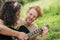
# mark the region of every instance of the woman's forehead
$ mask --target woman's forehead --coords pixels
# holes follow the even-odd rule
[[[37,14],[37,11],[33,8],[29,10],[29,13],[33,13]]]

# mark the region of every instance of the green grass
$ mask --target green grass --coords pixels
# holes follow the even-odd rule
[[[39,4],[39,5],[41,8],[44,15],[42,16],[44,17],[40,17],[34,22],[32,22],[38,25],[38,27],[40,27],[44,24],[48,24],[49,26],[49,31],[47,35],[46,36],[45,40],[60,40],[60,0],[40,0],[38,1],[37,1],[25,4],[26,5],[22,6],[22,7],[21,11],[22,9],[21,14],[21,18],[24,18],[25,16],[26,11],[27,11],[29,6],[32,5]],[[38,36],[38,40],[40,37],[41,36]]]

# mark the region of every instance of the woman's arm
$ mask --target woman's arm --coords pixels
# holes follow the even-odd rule
[[[48,28],[45,26],[43,26],[42,29],[43,31],[42,36],[40,40],[44,40],[46,35],[48,31]],[[33,39],[35,40],[36,39],[37,40],[37,36],[42,33],[36,33],[38,34],[34,35]],[[36,25],[33,25],[34,29],[38,29]]]

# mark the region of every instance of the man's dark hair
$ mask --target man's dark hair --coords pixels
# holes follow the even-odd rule
[[[2,19],[3,20],[5,25],[10,26],[14,25],[16,23],[17,19],[16,12],[19,11],[20,7],[21,9],[21,6],[18,2],[14,1],[9,1],[5,2],[5,3],[2,8],[0,15],[0,19]]]

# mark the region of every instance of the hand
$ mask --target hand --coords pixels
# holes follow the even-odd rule
[[[28,38],[27,34],[23,33],[25,32],[20,32],[18,36],[19,39],[22,40],[27,40]]]
[[[42,36],[40,40],[44,40],[46,35],[48,31],[48,28],[45,24],[42,28],[43,32],[42,31]]]
[[[47,28],[45,24],[42,28],[43,32],[42,31],[42,36],[45,36],[46,35],[48,31],[48,26]]]

